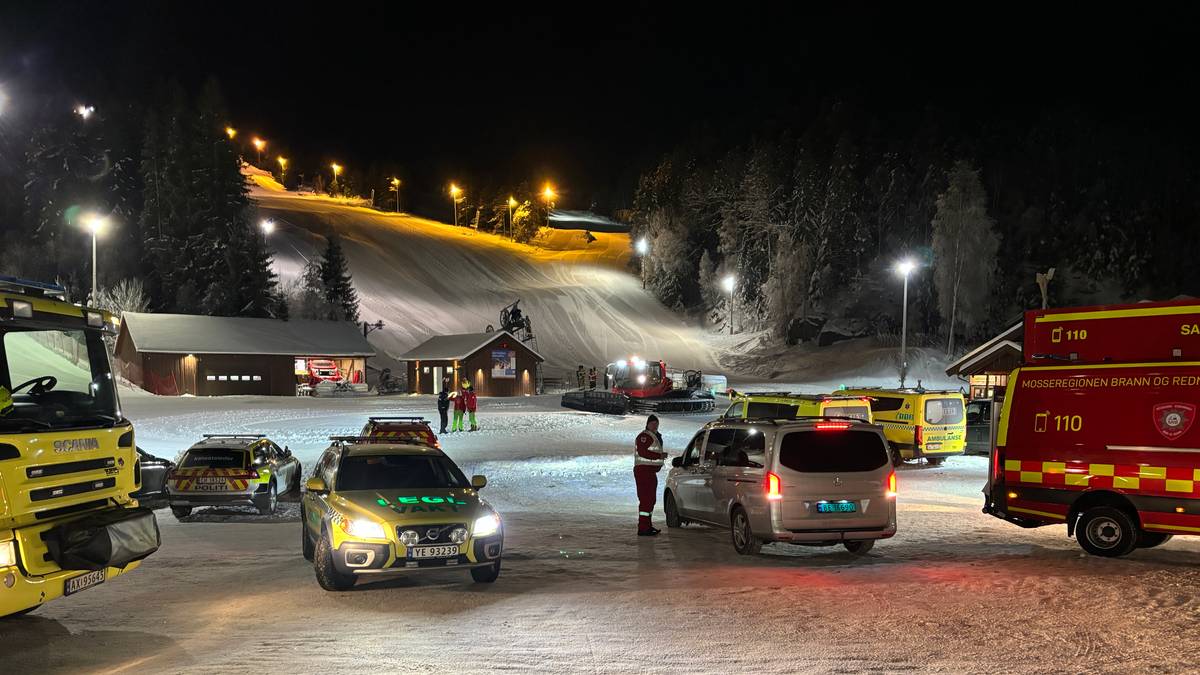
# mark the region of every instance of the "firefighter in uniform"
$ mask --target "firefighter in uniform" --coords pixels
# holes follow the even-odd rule
[[[651,516],[656,502],[657,484],[657,474],[663,466],[666,454],[663,450],[662,439],[658,431],[659,421],[655,415],[650,415],[647,420],[646,427],[637,437],[635,441],[634,466],[634,475],[639,506],[638,536],[654,536],[660,532],[651,525]]]

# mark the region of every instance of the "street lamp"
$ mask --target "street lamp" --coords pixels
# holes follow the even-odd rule
[[[92,245],[92,286],[89,304],[94,304],[97,300],[97,236],[107,225],[107,218],[96,214],[85,214],[82,220],[82,225],[90,232]]]
[[[736,278],[732,275],[727,275],[722,281],[723,288],[729,293],[730,307],[730,335],[732,336],[734,332],[734,291],[736,284]]]
[[[513,209],[517,206],[517,202],[514,197],[510,195],[507,202],[508,212],[508,233],[510,237],[510,240],[513,239],[512,220],[512,215]]]
[[[646,287],[646,257],[649,251],[649,243],[647,237],[642,237],[636,242],[635,247],[636,251],[641,257],[641,261],[640,265],[641,269],[642,285],[643,291]]]
[[[271,219],[263,219],[260,223],[260,227],[264,235],[269,235],[275,231],[276,227],[275,222]]]
[[[75,108],[74,112],[78,115],[84,120],[88,120],[95,110],[94,106],[79,105]]]
[[[395,210],[398,214],[400,211],[400,197],[399,188],[402,182],[397,177],[392,177],[390,181],[391,186],[391,190],[395,192]]]
[[[257,153],[258,165],[261,166],[262,162],[262,152],[266,146],[266,141],[258,137],[252,139],[252,143],[256,149]]]
[[[915,264],[910,260],[903,260],[896,264],[896,272],[903,276],[902,322],[901,347],[900,387],[903,388],[905,384],[907,369],[906,341],[907,335],[907,293],[909,277],[915,268]]]
[[[237,133],[236,129],[230,126],[225,126],[225,132],[230,140],[234,139]]]
[[[451,183],[449,187],[449,193],[452,199],[453,219],[454,225],[458,227],[457,210],[457,205],[461,200],[462,191],[458,186],[453,183]]]
[[[546,227],[550,228],[550,217],[551,211],[554,205],[554,201],[557,197],[556,193],[552,186],[548,183],[547,183],[542,193],[542,197],[547,203],[547,220]]]
[[[281,183],[284,182],[288,161],[288,159],[282,156],[278,156],[278,162],[281,168],[281,173],[280,175]]]

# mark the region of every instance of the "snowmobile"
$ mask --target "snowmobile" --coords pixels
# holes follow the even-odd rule
[[[562,397],[561,406],[573,409],[619,415],[638,413],[695,413],[712,412],[715,401],[712,391],[706,382],[723,387],[724,377],[707,377],[699,370],[670,370],[663,361],[645,361],[635,356],[630,359],[608,364],[605,370],[605,384],[612,387],[607,390],[587,390],[566,392]]]
[[[381,372],[377,387],[377,395],[394,394],[403,392],[403,388],[402,383],[399,378],[392,376],[390,368],[384,368]]]

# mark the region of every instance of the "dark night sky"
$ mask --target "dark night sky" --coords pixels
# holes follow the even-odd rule
[[[448,180],[555,181],[567,194],[564,206],[587,207],[592,198],[617,207],[644,166],[701,125],[740,143],[766,120],[805,123],[823,96],[847,89],[865,93],[880,115],[905,114],[929,104],[948,105],[964,114],[1033,116],[1047,103],[1064,101],[1103,112],[1122,125],[1189,129],[1194,119],[1196,18],[1174,14],[1142,18],[1091,12],[1087,18],[1004,2],[988,13],[958,17],[942,11],[923,18],[863,4],[838,12],[787,11],[785,5],[670,3],[572,5],[487,9],[441,3],[377,3],[362,7],[329,1],[307,12],[299,4],[275,3],[271,13],[250,3],[162,2],[11,2],[0,13],[0,84],[16,81],[54,93],[75,92],[80,100],[117,93],[146,101],[165,78],[175,77],[194,91],[208,74],[220,78],[238,129],[263,136],[304,170],[336,160],[361,166],[372,160],[402,165],[416,199],[432,197]]]

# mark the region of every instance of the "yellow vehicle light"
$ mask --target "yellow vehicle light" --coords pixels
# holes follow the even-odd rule
[[[495,513],[491,513],[478,518],[475,522],[472,529],[474,536],[479,537],[488,536],[498,531],[500,524],[500,519]]]
[[[344,530],[350,535],[357,538],[374,539],[383,539],[387,537],[383,526],[378,523],[369,520],[361,519],[352,520],[344,519],[341,522]]]
[[[0,543],[0,568],[16,565],[16,556],[14,543],[11,541]]]
[[[32,303],[25,301],[13,300],[11,304],[14,318],[33,318],[33,308]]]

